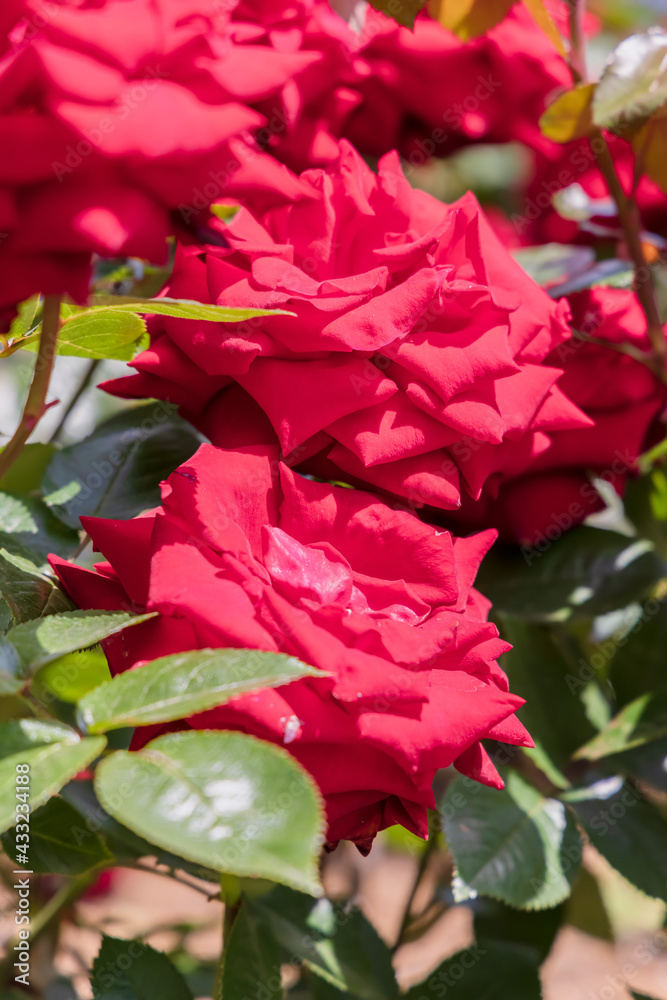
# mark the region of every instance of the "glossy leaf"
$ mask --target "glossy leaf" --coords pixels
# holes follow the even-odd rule
[[[588,789],[566,795],[592,843],[617,871],[647,895],[667,901],[667,824],[658,811],[644,799],[638,791],[617,776],[599,781]]]
[[[288,311],[231,307],[206,304],[197,301],[164,297],[149,299],[136,299],[113,296],[110,300],[106,300],[104,308],[117,313],[143,314],[150,315],[160,314],[183,319],[210,322],[240,323],[252,318],[275,315],[294,315]]]
[[[595,730],[587,717],[581,694],[585,686],[578,663],[566,660],[554,629],[549,627],[502,616],[502,635],[514,648],[503,656],[502,663],[510,681],[510,690],[527,700],[526,704],[520,708],[517,714],[530,733],[537,746],[559,772],[564,770],[571,756],[582,744],[593,737]]]
[[[222,976],[222,997],[261,997],[265,1000],[282,1000],[283,996],[281,981],[281,949],[268,923],[244,902],[234,922],[228,943],[225,948]]]
[[[94,1000],[153,1000],[157,997],[161,1000],[192,1000],[192,995],[180,973],[166,955],[139,941],[131,941],[103,935],[100,951],[93,963],[91,982]]]
[[[550,40],[558,52],[563,58],[567,58],[567,53],[561,35],[548,10],[543,0],[523,0],[524,4],[529,11],[533,19],[538,26]]]
[[[112,518],[130,518],[160,502],[159,483],[197,451],[202,438],[188,423],[176,416],[174,405],[161,402],[134,408],[117,415],[101,425],[87,438],[58,452],[48,467],[43,484],[44,493],[55,497],[52,501],[56,515],[71,527],[80,528],[80,517],[85,515]],[[68,487],[70,496],[64,501],[58,494]]]
[[[593,117],[596,124],[602,127],[609,128],[621,122],[633,122],[648,117],[667,101],[667,32],[659,28],[652,28],[646,32],[624,39],[610,55],[596,88],[593,100]]]
[[[268,895],[245,903],[249,911],[265,922],[288,955],[297,957],[314,973],[335,987],[362,1000],[391,1000],[399,995],[392,967],[390,952],[375,930],[359,910],[347,908],[324,898],[315,902],[307,896],[280,887]]]
[[[667,685],[663,685],[660,689],[646,694],[625,706],[595,737],[578,750],[576,757],[594,761],[615,754],[630,750],[649,742],[667,736]]]
[[[25,682],[21,675],[21,660],[15,647],[3,636],[0,640],[0,696],[16,694],[25,686]]]
[[[79,778],[63,787],[60,794],[83,816],[86,829],[99,832],[119,864],[132,863],[143,857],[154,856],[158,863],[188,872],[198,878],[215,883],[219,882],[219,873],[164,850],[142,838],[112,817],[102,806],[95,793],[92,780]],[[125,786],[120,786],[115,791],[117,796],[132,794],[132,790]]]
[[[310,776],[282,749],[237,732],[187,732],[163,735],[138,752],[118,752],[106,758],[97,769],[95,785],[98,796],[109,813],[139,835],[172,852],[221,872],[262,877],[320,894],[317,860],[323,840],[323,814],[318,792]],[[119,801],[115,790],[121,785],[134,788],[132,798]]]
[[[111,675],[106,657],[100,647],[70,653],[51,662],[39,669],[34,679],[32,690],[35,696],[47,701],[56,698],[66,703],[75,704],[89,692],[110,680]]]
[[[0,547],[10,551],[21,551],[14,543],[40,554],[44,559],[50,552],[66,557],[75,551],[79,543],[78,533],[64,525],[43,502],[37,499],[0,492]]]
[[[85,647],[92,646],[130,626],[138,624],[150,618],[154,614],[132,615],[127,613],[95,610],[78,610],[52,615],[46,618],[25,622],[9,631],[6,638],[18,651],[24,671],[33,671],[64,655]]]
[[[440,806],[446,839],[455,861],[458,874],[457,895],[462,899],[478,894],[491,896],[513,906],[531,910],[555,906],[567,897],[581,859],[582,846],[573,818],[561,802],[544,797],[515,772],[510,771],[506,777],[506,789],[501,791],[460,779],[451,784]]]
[[[519,945],[501,944],[484,941],[459,952],[441,964],[424,982],[413,987],[405,996],[405,1000],[439,1000],[446,995],[448,1000],[541,1000],[542,996],[537,959],[531,949]]]
[[[667,574],[667,564],[656,552],[652,543],[645,539],[633,539],[612,531],[586,527],[566,531],[553,543],[539,543],[540,548],[523,546],[521,551],[508,547],[492,552],[482,565],[477,584],[498,610],[523,620],[548,622],[590,618],[624,607],[643,596],[650,588]]]
[[[29,790],[29,802],[31,811],[43,804],[68,781],[92,762],[103,751],[106,741],[103,737],[92,737],[73,742],[47,744],[30,748],[0,760],[0,832],[14,826],[16,806],[16,766],[28,764],[30,781],[25,787]]]
[[[481,944],[487,941],[495,943],[506,943],[510,945],[520,945],[532,949],[539,964],[546,960],[562,924],[565,903],[553,908],[537,911],[526,911],[517,909],[490,898],[481,896],[473,902],[475,940]]]
[[[122,674],[85,696],[80,702],[80,716],[86,729],[91,732],[100,732],[127,726],[137,726],[180,719],[222,704],[237,695],[267,687],[277,687],[305,676],[324,676],[322,672],[286,655],[253,650],[219,649],[204,649],[161,657],[140,667]]]
[[[614,642],[615,650],[610,660],[609,677],[618,701],[621,706],[629,703],[661,686],[665,681],[665,660],[664,651],[667,644],[667,607],[664,603],[655,600],[646,602],[639,617],[628,633],[617,638]]]
[[[30,554],[11,552],[0,548],[0,595],[10,609],[14,623],[18,624],[71,610],[74,606],[52,577],[42,572]]]
[[[113,857],[98,834],[85,828],[85,822],[79,813],[62,798],[55,796],[33,813],[30,819],[29,849],[28,856],[30,869],[37,873],[47,873],[71,876],[80,874],[94,868],[110,865],[113,861]],[[3,847],[12,860],[21,863],[20,855],[16,851],[16,827],[2,834]]]
[[[136,353],[140,342],[146,333],[146,324],[139,316],[131,312],[109,308],[76,311],[63,322],[58,339],[58,354],[94,360],[111,359],[130,361]],[[36,351],[38,346],[38,337],[25,344],[25,350]]]
[[[80,738],[74,730],[63,724],[37,718],[20,718],[6,721],[0,724],[0,758],[16,755],[24,751],[48,744],[59,743],[78,743]]]
[[[0,480],[0,491],[11,493],[29,494],[39,489],[44,472],[48,464],[57,450],[56,445],[43,443],[28,443],[15,460],[11,467]]]
[[[590,135],[594,127],[592,116],[592,102],[595,89],[595,84],[581,84],[561,95],[549,106],[542,116],[539,123],[543,134],[554,142],[564,143]]]

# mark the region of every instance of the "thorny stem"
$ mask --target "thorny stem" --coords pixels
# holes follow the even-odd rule
[[[639,179],[638,172],[641,168],[641,156],[636,165],[633,192],[627,196],[621,183],[609,148],[601,130],[596,128],[591,138],[599,149],[597,157],[599,167],[607,183],[610,193],[616,204],[619,218],[625,241],[634,269],[634,289],[647,320],[647,331],[656,364],[656,373],[664,383],[667,357],[667,347],[657,302],[653,274],[645,259],[641,238],[641,221],[635,195]],[[587,82],[585,43],[583,24],[586,0],[569,0],[570,50],[570,67],[575,84]]]
[[[38,353],[31,384],[20,423],[14,435],[0,453],[0,479],[6,473],[21,453],[27,441],[49,406],[46,401],[56,353],[57,341],[60,325],[60,315],[61,295],[51,295],[44,298],[42,329],[40,336]]]

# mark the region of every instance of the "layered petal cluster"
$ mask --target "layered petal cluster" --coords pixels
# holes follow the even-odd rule
[[[308,171],[303,175],[318,197],[254,216],[242,209],[229,224],[218,227],[227,246],[190,247],[180,250],[169,295],[216,303],[288,310],[296,315],[269,317],[234,327],[167,319],[154,323],[151,347],[133,363],[140,373],[106,385],[115,394],[167,398],[180,405],[216,444],[225,446],[278,439],[287,463],[326,478],[371,485],[416,507],[459,508],[464,494],[475,501],[526,469],[551,446],[552,432],[591,424],[558,386],[561,369],[544,359],[570,336],[567,303],[556,305],[513,260],[495,236],[471,194],[449,207],[406,183],[395,153],[383,158],[376,176],[349,145],[343,142],[340,166],[328,172]]]
[[[563,430],[552,433],[550,450],[535,459],[528,473],[504,484],[493,503],[464,506],[458,516],[466,526],[494,524],[508,537],[538,548],[604,506],[592,478],[606,480],[621,494],[628,476],[635,472],[638,455],[661,437],[659,421],[667,400],[667,390],[647,366],[613,347],[624,344],[646,353],[650,351],[645,317],[634,293],[625,290],[599,287],[571,295],[574,337],[554,350],[548,361],[565,369],[559,384],[565,393],[590,417],[591,426],[573,431]]]
[[[521,4],[515,5],[500,25],[467,45],[425,13],[417,18],[413,32],[368,5],[357,5],[349,25],[333,10],[329,0],[240,0],[231,11],[231,28],[235,44],[233,62],[222,60],[214,69],[217,78],[241,100],[260,109],[269,123],[261,133],[262,141],[277,157],[297,171],[337,161],[339,137],[348,137],[360,152],[380,156],[395,147],[416,166],[432,156],[445,156],[467,143],[521,141],[539,151],[550,145],[541,135],[537,122],[553,89],[569,85],[569,72],[564,61]]]
[[[160,262],[166,258],[165,239],[171,230],[170,211],[185,222],[222,193],[252,194],[256,202],[292,199],[302,190],[295,177],[257,147],[251,135],[265,120],[217,81],[209,64],[223,64],[235,51],[224,6],[183,0],[12,0],[0,13],[0,143],[4,152],[0,164],[0,268],[3,274],[0,309],[9,307],[33,293],[68,293],[78,300],[86,297],[91,251],[108,256],[131,254]]]
[[[366,849],[379,830],[396,822],[423,836],[427,830],[426,808],[433,806],[432,784],[436,769],[452,765],[477,780],[499,787],[503,785],[480,742],[485,736],[520,745],[532,745],[514,713],[523,700],[508,692],[507,679],[495,660],[508,648],[487,618],[488,603],[472,586],[480,561],[495,536],[492,531],[463,540],[426,525],[407,512],[396,512],[369,494],[305,480],[278,461],[276,449],[258,448],[233,452],[205,445],[163,485],[162,507],[131,521],[83,519],[96,545],[109,560],[92,571],[53,559],[64,585],[79,606],[111,609],[129,606],[159,612],[158,616],[108,641],[107,652],[113,672],[124,671],[160,655],[207,647],[263,649],[295,655],[329,675],[238,697],[228,704],[167,726],[240,730],[285,746],[314,776],[326,799],[330,840],[351,839]],[[154,726],[136,731],[135,749],[157,734]]]

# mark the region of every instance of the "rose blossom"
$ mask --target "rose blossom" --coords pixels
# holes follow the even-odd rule
[[[229,4],[235,60],[221,60],[216,70],[217,79],[246,104],[251,104],[264,114],[269,125],[259,133],[270,152],[296,170],[331,164],[339,158],[338,139],[346,136],[360,152],[378,156],[396,148],[414,164],[423,163],[430,155],[444,156],[469,143],[521,141],[538,150],[551,145],[542,136],[537,123],[551,93],[570,82],[568,67],[521,3],[514,6],[501,24],[467,45],[425,13],[417,18],[413,32],[367,5],[364,12],[355,11],[356,31],[331,9],[330,0],[243,0]],[[276,60],[290,61],[290,74],[280,76]],[[258,86],[266,91],[258,97]]]
[[[262,125],[263,117],[228,94],[209,71],[207,60],[225,61],[226,13],[200,13],[190,0],[14,0],[1,16],[4,34],[0,35],[0,141],[5,152],[0,167],[0,266],[3,276],[0,311],[39,291],[44,294],[67,292],[79,301],[86,298],[91,251],[108,256],[132,254],[159,262],[166,259],[165,240],[171,229],[170,211],[180,209],[185,222],[191,219],[187,211],[201,209],[225,191],[279,200],[297,197],[302,190],[295,177],[256,147],[250,133]],[[233,48],[227,39],[227,55]]]
[[[130,521],[83,519],[95,543],[110,560],[92,571],[51,558],[69,594],[80,606],[110,609],[132,606],[161,614],[105,644],[113,674],[160,656],[200,648],[253,648],[291,654],[331,675],[235,698],[232,702],[165,728],[236,729],[284,745],[313,774],[326,799],[330,840],[351,839],[366,849],[378,831],[397,822],[423,836],[427,833],[426,809],[434,805],[432,785],[436,769],[452,765],[477,780],[502,788],[502,783],[479,740],[489,737],[520,745],[532,745],[514,714],[523,700],[507,691],[507,679],[495,660],[508,646],[486,619],[489,603],[471,587],[480,562],[494,537],[493,531],[462,540],[426,525],[407,512],[395,512],[370,494],[307,481],[277,461],[277,449],[226,451],[206,444],[164,483],[162,508]],[[166,727],[151,726],[138,730],[133,746],[138,748]]]
[[[549,450],[535,459],[525,474],[504,484],[493,502],[464,505],[453,522],[476,526],[494,524],[505,535],[532,546],[553,538],[604,506],[590,479],[594,476],[608,481],[620,495],[628,477],[635,471],[636,458],[660,436],[658,418],[665,407],[666,389],[647,366],[610,346],[626,344],[642,352],[650,352],[645,318],[635,295],[630,291],[600,287],[570,295],[575,336],[555,349],[547,362],[565,368],[559,386],[592,419],[589,428],[553,431]],[[590,336],[603,343],[588,342]]]
[[[339,170],[303,174],[319,196],[257,216],[241,209],[229,225],[218,226],[228,245],[180,249],[169,295],[230,305],[287,309],[297,315],[264,318],[234,327],[159,318],[153,324],[152,346],[133,363],[141,373],[106,385],[114,394],[167,398],[179,404],[217,445],[278,441],[289,464],[328,478],[370,485],[414,505],[456,509],[464,495],[476,500],[485,492],[494,495],[504,478],[521,473],[550,447],[552,431],[587,426],[591,423],[557,386],[561,368],[544,362],[548,354],[570,337],[567,303],[556,304],[513,260],[494,235],[472,194],[449,207],[408,186],[394,153],[383,159],[376,176],[345,142]]]

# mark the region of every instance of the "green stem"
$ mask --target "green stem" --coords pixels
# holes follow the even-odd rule
[[[82,379],[75,393],[68,403],[59,423],[50,438],[50,442],[56,442],[61,435],[67,421],[84,393],[88,388],[100,363],[100,359],[95,359],[89,362],[89,363]]]
[[[224,908],[224,913],[222,929],[222,951],[219,962],[217,967],[213,995],[214,1000],[223,1000],[223,973],[225,956],[232,928],[240,910],[241,904],[240,898],[235,902],[226,902]],[[229,1000],[234,1000],[234,998],[229,998]]]
[[[575,83],[585,82],[587,76],[586,63],[585,38],[583,26],[583,21],[585,10],[585,0],[569,0],[570,53],[569,60]]]
[[[27,441],[48,408],[46,401],[57,348],[57,341],[60,325],[60,315],[61,295],[45,296],[43,309],[42,328],[40,336],[38,352],[31,384],[20,423],[14,435],[0,453],[0,479],[6,473],[21,453]]]
[[[591,139],[601,148],[597,155],[598,165],[607,183],[611,195],[616,205],[623,234],[634,269],[634,289],[647,321],[647,331],[650,342],[657,375],[663,382],[667,380],[666,374],[667,348],[658,306],[653,274],[645,259],[641,238],[642,224],[634,193],[639,183],[642,156],[636,163],[633,190],[629,196],[625,193],[606,141],[600,129],[595,129]],[[569,20],[570,28],[570,68],[575,83],[585,83],[587,79],[585,39],[583,24],[586,0],[570,0]]]
[[[31,947],[47,931],[60,916],[66,910],[81,897],[88,887],[94,883],[99,876],[101,869],[93,869],[71,879],[60,888],[55,894],[40,910],[29,926]],[[6,955],[0,964],[0,985],[7,985],[12,977],[12,969],[14,960],[14,946],[20,942],[17,937],[6,945]]]
[[[404,941],[408,927],[411,921],[411,910],[432,856],[438,846],[438,832],[435,828],[435,824],[429,823],[429,838],[420,858],[418,867],[411,891],[405,906],[399,932],[393,950],[396,951]]]

